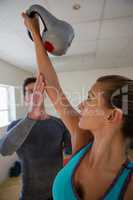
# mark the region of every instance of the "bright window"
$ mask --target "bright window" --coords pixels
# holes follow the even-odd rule
[[[10,86],[0,85],[0,127],[2,127],[7,126],[13,119],[14,121],[15,115],[15,94],[14,87]]]

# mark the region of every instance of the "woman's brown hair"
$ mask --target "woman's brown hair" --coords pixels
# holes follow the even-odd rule
[[[122,131],[126,139],[127,138],[133,138],[133,80],[122,76],[116,75],[106,75],[108,76],[103,76],[97,79],[97,82],[103,83],[105,87],[105,93],[104,93],[107,104],[110,107],[116,107],[122,110],[123,114],[123,118],[124,120],[123,124]]]

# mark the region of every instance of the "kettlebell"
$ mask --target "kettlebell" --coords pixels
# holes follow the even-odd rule
[[[41,19],[44,27],[41,37],[44,44],[45,49],[50,53],[57,56],[60,56],[66,53],[67,51],[67,50],[71,44],[74,37],[74,31],[71,25],[68,23],[64,21],[58,19],[54,16],[48,11],[43,7],[39,5],[32,5],[26,12],[28,16],[32,18],[33,17],[36,15],[38,18],[38,15]],[[28,31],[29,36],[33,41],[31,33]]]

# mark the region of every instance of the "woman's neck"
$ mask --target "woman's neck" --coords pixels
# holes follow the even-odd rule
[[[120,165],[124,163],[124,162],[127,158],[126,157],[125,151],[126,145],[121,133],[117,133],[112,136],[103,134],[98,134],[94,139],[94,141],[91,152],[90,151],[89,160],[90,165],[92,168],[99,167],[97,168],[102,168],[106,166],[110,166],[112,169],[114,166],[114,169],[119,168]]]

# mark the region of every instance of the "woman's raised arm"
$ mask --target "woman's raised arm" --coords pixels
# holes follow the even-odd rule
[[[40,34],[38,22],[37,18],[32,19],[28,17],[25,13],[22,14],[26,26],[32,34],[35,46],[36,56],[38,67],[39,73],[40,73],[45,77],[46,85],[46,90],[48,95],[55,107],[61,118],[69,130],[71,134],[72,138],[72,141],[74,152],[89,142],[90,138],[90,132],[86,131],[80,129],[78,125],[80,116],[80,114],[72,107],[67,98],[63,92],[61,87],[59,83],[57,75],[52,64],[44,47]]]

